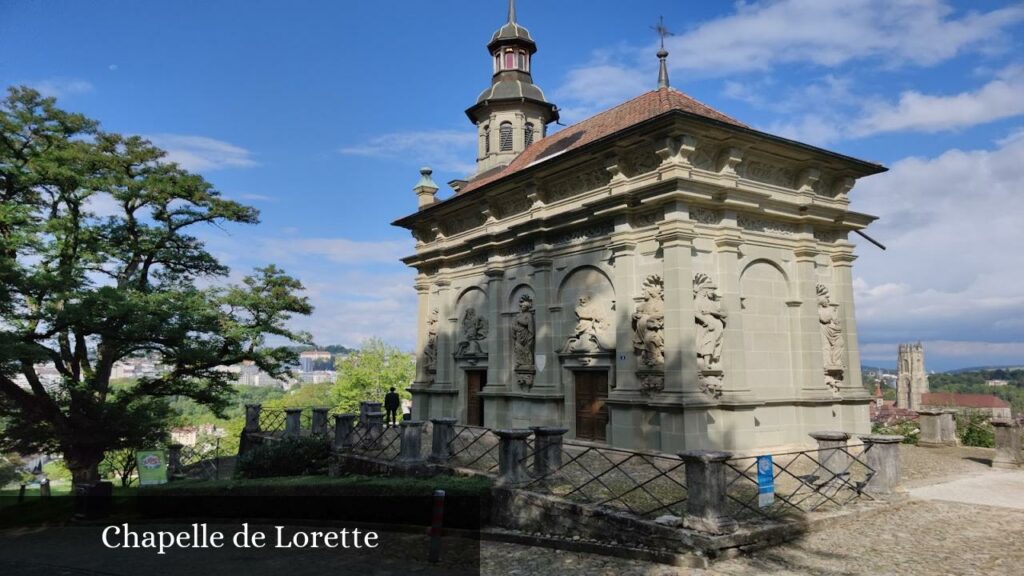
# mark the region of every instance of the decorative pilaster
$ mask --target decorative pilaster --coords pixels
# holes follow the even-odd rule
[[[627,234],[616,234],[611,238],[608,249],[614,260],[614,283],[616,295],[618,317],[616,324],[616,350],[618,354],[615,364],[616,376],[615,375],[616,388],[611,393],[615,396],[630,395],[637,392],[635,371],[636,363],[634,355],[628,352],[633,350],[633,332],[627,317],[632,311],[634,292],[636,256],[635,255],[636,243],[630,239]]]
[[[722,357],[722,366],[727,367],[728,373],[723,377],[721,403],[751,402],[755,399],[747,379],[741,292],[740,287],[740,264],[742,240],[739,231],[735,227],[735,213],[726,213],[723,224],[733,223],[733,228],[726,230],[715,242],[717,251],[718,275],[717,279],[723,307],[729,314],[724,334]]]
[[[844,383],[841,389],[841,393],[844,399],[869,399],[869,393],[863,386],[862,380],[857,328],[855,313],[853,289],[852,265],[856,257],[852,252],[853,248],[851,244],[841,247],[841,252],[832,255],[834,287],[832,293],[834,300],[839,306],[844,332],[846,348],[846,355]]]
[[[663,394],[672,396],[658,399],[667,402],[689,404],[710,404],[713,400],[699,390],[697,383],[697,364],[694,318],[692,248],[695,234],[692,223],[686,220],[687,209],[683,203],[677,202],[666,207],[666,220],[659,227],[657,238],[663,249],[665,317],[665,385]]]
[[[839,395],[839,387],[831,388],[826,386],[826,369],[824,357],[822,328],[818,302],[815,262],[818,252],[811,241],[803,241],[794,251],[795,258],[797,299],[789,303],[796,313],[796,328],[793,333],[796,344],[796,352],[793,356],[794,392],[801,399],[826,400]],[[838,376],[838,381],[842,380],[841,372]]]
[[[440,388],[454,389],[452,352],[457,325],[451,321],[452,308],[450,283],[446,280],[439,280],[435,282],[436,288],[435,296],[439,319],[439,324],[437,342],[437,356],[435,380],[434,386]]]
[[[498,268],[488,268],[484,273],[487,279],[487,318],[490,327],[487,340],[488,362],[487,386],[489,390],[506,390],[509,377],[507,359],[511,353],[511,349],[507,345],[507,335],[509,328],[505,318],[500,312],[503,305],[502,299],[505,271]]]
[[[537,372],[534,378],[534,390],[552,389],[556,386],[558,375],[558,362],[553,360],[553,351],[557,348],[553,341],[554,327],[549,307],[552,300],[552,289],[550,282],[552,264],[551,260],[544,258],[539,258],[529,262],[533,269],[533,278],[532,287],[534,291],[535,299],[534,303],[536,327],[536,351],[538,357],[535,362]]]
[[[428,369],[430,362],[428,347],[430,323],[429,297],[430,287],[425,276],[419,275],[415,284],[415,289],[417,293],[417,329],[416,352],[416,376],[412,387],[417,388],[429,386],[433,379],[433,375]],[[436,362],[436,340],[435,338],[433,353]]]

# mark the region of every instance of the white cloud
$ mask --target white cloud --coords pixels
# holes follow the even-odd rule
[[[976,90],[945,96],[923,94],[917,91],[908,91],[901,94],[898,103],[873,106],[856,124],[852,131],[854,136],[864,136],[884,132],[907,131],[934,132],[957,129],[986,123],[1001,119],[1024,114],[1024,67],[1014,67],[1003,72],[995,79]]]
[[[682,85],[684,78],[733,76],[758,72],[769,72],[782,65],[805,65],[832,70],[854,62],[869,63],[884,68],[904,66],[933,66],[968,52],[1003,53],[1011,44],[1006,29],[1024,20],[1024,4],[988,11],[957,12],[945,0],[764,0],[736,3],[733,13],[690,27],[682,24],[675,29],[681,33],[665,41],[670,54],[668,61],[674,85]],[[571,70],[555,94],[571,122],[655,87],[657,62],[654,56],[657,48],[653,42],[644,47],[614,45],[596,52],[590,62]],[[745,80],[725,85],[725,96],[756,105],[796,108],[794,102],[843,103],[845,86],[825,86],[820,98],[794,91],[795,98],[765,98]],[[845,123],[831,114],[819,113],[816,117],[779,126],[785,133],[822,144],[846,132]],[[811,92],[817,89],[813,85],[801,85],[798,90]]]
[[[252,152],[244,148],[219,140],[203,136],[171,134],[164,133],[146,136],[153,143],[167,152],[166,160],[176,162],[188,171],[210,171],[231,168],[246,168],[259,165],[254,159]]]
[[[240,194],[237,194],[237,198],[241,200],[251,201],[258,202],[275,202],[276,198],[268,195],[249,193],[244,193]]]
[[[1013,6],[987,12],[956,14],[946,1],[938,0],[846,0],[842,2],[823,2],[819,0],[776,0],[737,3],[736,13],[701,24],[689,32],[667,40],[667,48],[678,57],[669,59],[673,69],[694,71],[714,75],[769,69],[778,64],[791,63],[809,63],[832,68],[854,60],[877,59],[888,65],[909,64],[931,66],[967,51],[977,49],[992,50],[1004,37],[1004,28],[1024,20],[1024,6]]]
[[[399,158],[421,164],[425,164],[440,170],[464,173],[472,173],[475,169],[475,165],[466,161],[467,158],[475,158],[477,137],[474,132],[463,130],[436,130],[432,131],[413,131],[384,134],[373,138],[362,144],[347,146],[338,150],[339,154],[347,155],[380,158]]]
[[[95,88],[93,84],[85,80],[80,79],[58,78],[53,78],[36,81],[28,81],[23,83],[29,86],[40,92],[43,96],[61,98],[79,94],[84,94],[93,92]]]
[[[884,252],[860,241],[855,284],[857,315],[861,337],[867,344],[911,340],[988,343],[990,350],[1019,351],[1024,339],[1024,323],[1007,321],[1024,317],[1024,228],[1019,225],[1024,209],[1024,129],[998,142],[993,150],[950,150],[934,158],[907,158],[894,164],[888,173],[867,178],[852,191],[853,208],[882,217],[867,232],[889,247]]]

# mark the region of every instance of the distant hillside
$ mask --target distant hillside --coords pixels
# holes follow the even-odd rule
[[[986,366],[976,367],[960,368],[946,371],[943,373],[952,374],[958,374],[972,372],[985,372],[1002,370],[1003,371],[1024,370],[1024,365],[1004,365],[1000,366]]]
[[[895,368],[885,368],[873,366],[864,365],[862,364],[861,370],[862,374],[873,374],[879,372],[883,374],[890,374],[895,375],[897,371]]]

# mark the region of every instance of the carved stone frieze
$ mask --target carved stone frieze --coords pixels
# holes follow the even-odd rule
[[[690,219],[703,224],[712,225],[717,225],[722,221],[723,215],[721,211],[696,207],[692,207],[689,211]]]
[[[534,252],[535,248],[534,242],[528,241],[500,248],[495,251],[496,255],[504,257],[518,256]]]
[[[626,177],[630,178],[656,170],[662,161],[657,155],[654,144],[641,144],[622,153],[619,158],[618,165],[620,170]]]
[[[480,209],[471,209],[462,211],[445,219],[444,223],[441,226],[445,236],[449,236],[461,233],[483,225],[487,220],[487,216]]]
[[[828,243],[833,243],[840,239],[843,233],[837,230],[823,230],[815,229],[813,234],[815,239],[821,242]]]
[[[716,171],[716,166],[715,159],[718,153],[717,149],[710,146],[698,145],[691,156],[692,160],[692,165],[696,168],[709,171]]]
[[[630,222],[631,226],[635,228],[640,228],[654,225],[664,218],[663,211],[659,209],[632,215]]]
[[[612,177],[604,167],[592,167],[585,170],[576,171],[570,176],[556,180],[545,186],[547,192],[546,195],[548,203],[559,201],[584,192],[606,186]]]
[[[641,393],[649,395],[660,392],[664,389],[665,376],[663,371],[651,371],[637,371],[637,377]]]
[[[787,223],[770,220],[746,214],[739,214],[737,217],[737,222],[740,227],[746,230],[761,232],[774,235],[783,236],[792,236],[798,233],[795,225]]]
[[[532,201],[524,195],[511,195],[498,200],[496,203],[499,218],[507,218],[528,211],[532,205]]]
[[[551,244],[565,244],[597,237],[601,237],[609,235],[614,231],[614,223],[611,221],[604,221],[557,234],[551,240]]]
[[[794,188],[795,174],[793,170],[788,168],[757,160],[748,160],[743,163],[742,174],[746,179],[788,188]]]
[[[450,263],[450,267],[453,269],[463,268],[477,266],[481,266],[487,263],[489,257],[487,253],[478,253],[455,260]]]

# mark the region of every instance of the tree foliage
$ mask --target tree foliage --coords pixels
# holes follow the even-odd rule
[[[217,368],[250,359],[269,374],[280,375],[297,356],[287,348],[264,346],[268,334],[301,343],[310,339],[285,327],[290,316],[312,311],[299,282],[272,266],[258,270],[237,285],[225,286],[221,279],[229,272],[192,232],[202,225],[253,224],[259,220],[257,210],[223,198],[205,179],[164,160],[165,153],[144,139],[101,131],[94,120],[59,109],[55,101],[27,88],[12,88],[0,105],[0,412],[7,425],[0,448],[22,451],[61,451],[76,481],[95,481],[104,451],[129,446],[146,433],[146,422],[155,417],[160,398],[188,397],[220,414],[231,398],[233,376]],[[142,378],[126,389],[111,387],[111,373],[115,362],[137,353],[157,353],[168,370],[158,377]],[[36,367],[51,363],[62,377],[57,387],[45,387]]]
[[[368,400],[383,401],[384,394],[392,387],[404,398],[410,397],[406,389],[411,383],[415,375],[415,360],[413,355],[403,352],[379,339],[373,337],[363,342],[359,350],[338,361],[337,366],[338,375],[337,384],[333,389],[334,404],[340,411],[357,412],[359,401]]]

